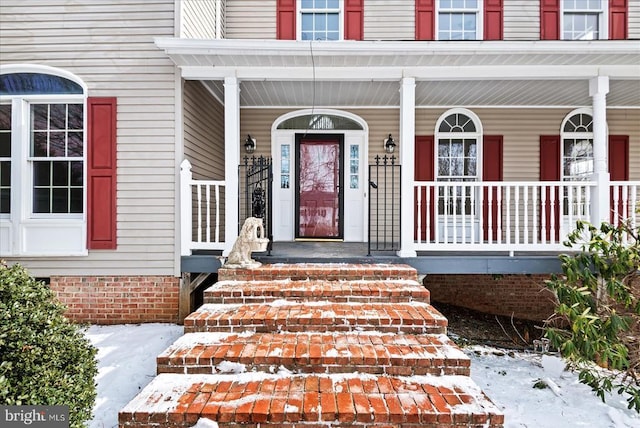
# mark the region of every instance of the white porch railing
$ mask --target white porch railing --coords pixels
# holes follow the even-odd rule
[[[583,181],[579,182],[418,182],[414,183],[415,207],[415,250],[420,251],[468,250],[473,251],[559,251],[566,250],[562,243],[578,219],[591,220],[591,196],[596,187],[594,182]],[[612,219],[629,219],[634,226],[638,224],[637,206],[639,197],[640,182],[613,182],[611,186]]]
[[[224,191],[225,181],[213,180],[194,180],[191,171],[191,165],[188,160],[184,160],[181,165],[180,179],[181,205],[181,255],[186,256],[191,255],[193,250],[223,250],[226,242],[219,240],[222,235],[221,228],[223,213],[221,209],[222,195]]]

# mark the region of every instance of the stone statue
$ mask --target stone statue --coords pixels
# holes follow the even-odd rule
[[[263,252],[267,250],[269,239],[265,237],[263,222],[262,218],[250,217],[245,220],[239,235],[230,252],[224,267],[231,268],[254,268],[258,267],[262,264],[254,260],[250,257],[252,252]]]

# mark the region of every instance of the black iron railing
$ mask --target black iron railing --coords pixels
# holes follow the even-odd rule
[[[242,163],[239,167],[239,216],[238,233],[247,217],[253,217],[262,218],[266,237],[270,240],[268,247],[268,254],[271,255],[273,235],[272,230],[272,183],[273,179],[272,168],[272,159],[264,156],[255,156],[249,157],[245,156]]]
[[[368,255],[371,255],[372,251],[396,251],[400,249],[401,211],[401,194],[400,189],[401,165],[397,164],[397,157],[384,155],[375,157],[375,164],[369,165],[369,198],[368,221],[369,226]]]

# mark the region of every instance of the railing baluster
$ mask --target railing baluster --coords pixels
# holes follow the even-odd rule
[[[511,196],[511,187],[507,185],[506,190],[506,201],[507,199],[506,208],[507,212],[506,213],[507,218],[506,227],[506,243],[509,244],[511,243],[511,225],[512,221],[511,212],[511,205],[512,201]]]
[[[211,188],[208,184],[206,187],[206,242],[211,242]]]
[[[520,191],[520,186],[514,186],[515,193],[514,198],[515,207],[514,236],[514,242],[519,245],[520,242],[520,202],[519,204],[520,198],[519,199]]]
[[[539,231],[538,222],[538,214],[537,216],[539,206],[538,201],[538,190],[537,186],[532,186],[532,243],[535,244],[537,243],[538,231]]]
[[[528,186],[524,185],[523,188],[523,212],[524,216],[523,221],[523,226],[524,230],[523,235],[523,243],[528,245],[529,241],[529,226],[528,222],[529,220],[528,211],[529,207],[528,200],[529,196],[528,191],[529,190]]]
[[[202,242],[202,193],[201,195],[202,189],[202,185],[198,184],[196,185],[197,201],[197,242],[200,243]]]
[[[424,187],[420,186],[417,189],[417,225],[417,232],[416,230],[417,236],[417,242],[421,244],[422,228],[422,192],[423,188]]]

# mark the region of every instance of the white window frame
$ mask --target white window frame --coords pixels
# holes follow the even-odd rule
[[[484,0],[478,0],[477,7],[473,9],[469,8],[443,8],[441,5],[441,0],[436,0],[436,7],[435,30],[435,40],[452,41],[459,41],[456,39],[441,39],[439,33],[440,33],[439,18],[441,13],[476,13],[476,35],[474,40],[484,40],[484,34],[483,27],[484,23],[483,14]],[[461,42],[466,39],[461,39]]]
[[[338,13],[338,20],[339,30],[338,41],[344,40],[344,1],[340,0],[338,2],[338,9],[328,9],[320,8],[314,9],[302,9],[302,0],[296,0],[296,4],[297,16],[296,22],[297,30],[296,28],[297,39],[302,41],[311,41],[309,40],[303,40],[302,35],[303,30],[302,25],[302,18],[303,14],[310,13]]]
[[[46,74],[65,78],[78,84],[82,89],[82,94],[21,94],[0,96],[0,103],[12,105],[11,162],[11,206],[9,215],[0,216],[0,256],[27,256],[31,257],[64,256],[84,256],[88,254],[87,241],[87,88],[83,81],[71,73],[53,67],[34,65],[11,65],[0,67],[0,74],[10,74],[24,72]],[[82,213],[33,213],[33,158],[31,154],[31,104],[83,104],[83,202]],[[65,157],[59,160],[70,159]],[[58,158],[48,158],[54,160]]]
[[[595,40],[597,39],[566,39],[564,36],[564,26],[567,13],[568,14],[598,14],[598,27],[599,35],[597,40],[605,40],[608,39],[608,17],[608,0],[600,0],[600,9],[596,10],[590,9],[567,9],[564,0],[560,2],[560,31],[562,40]]]

